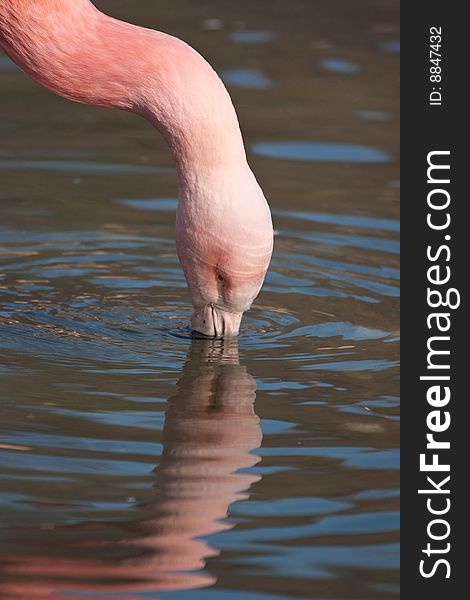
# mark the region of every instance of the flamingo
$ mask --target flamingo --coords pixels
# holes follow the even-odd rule
[[[193,331],[212,337],[232,337],[238,334],[242,317],[260,291],[272,255],[273,233],[271,214],[265,197],[248,163],[236,112],[225,86],[207,61],[186,43],[170,35],[117,20],[100,12],[89,0],[0,0],[0,46],[19,67],[36,81],[60,96],[81,103],[130,111],[146,118],[164,137],[176,163],[179,182],[179,201],[176,214],[176,246],[193,306],[191,325]]]

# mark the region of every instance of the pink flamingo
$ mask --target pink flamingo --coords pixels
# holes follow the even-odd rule
[[[192,329],[207,336],[226,337],[238,335],[242,315],[251,305],[261,288],[272,255],[273,235],[270,211],[262,191],[249,167],[235,110],[225,87],[210,65],[192,48],[175,37],[119,21],[103,14],[88,0],[0,0],[0,45],[13,61],[34,79],[57,94],[78,102],[134,112],[148,119],[166,139],[176,163],[179,177],[179,201],[176,218],[176,239],[177,251],[187,282],[194,309],[191,321]]]

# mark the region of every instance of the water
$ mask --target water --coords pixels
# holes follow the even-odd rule
[[[272,4],[224,1],[142,2],[98,3],[109,13],[180,35],[204,53],[225,78],[239,113],[251,162],[271,204],[276,228],[275,255],[262,293],[244,320],[239,341],[226,342],[192,339],[187,325],[191,308],[173,243],[176,174],[165,146],[148,124],[131,115],[73,105],[42,90],[0,58],[0,375],[2,382],[0,437],[0,599],[33,598],[278,600],[299,598],[377,600],[398,598],[398,320],[399,268],[398,196],[397,3],[376,1]],[[352,72],[322,68],[332,57],[359,67]]]

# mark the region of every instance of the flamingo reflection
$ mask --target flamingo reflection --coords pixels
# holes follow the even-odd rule
[[[245,367],[239,364],[237,340],[193,340],[175,395],[169,399],[169,408],[165,417],[163,440],[164,450],[156,471],[155,495],[146,508],[150,519],[138,524],[139,536],[118,543],[106,541],[106,527],[84,523],[61,528],[65,530],[81,528],[80,543],[64,558],[33,554],[14,556],[0,562],[0,597],[10,600],[27,598],[33,600],[83,598],[88,600],[117,592],[120,600],[136,599],[139,592],[190,589],[213,585],[216,579],[204,570],[208,558],[219,553],[204,537],[234,527],[226,518],[230,504],[248,496],[248,488],[260,478],[256,474],[237,472],[255,465],[260,459],[251,452],[262,443],[259,420],[254,411],[256,383]],[[41,531],[31,531],[31,536],[41,536]],[[98,559],[91,558],[98,548]]]

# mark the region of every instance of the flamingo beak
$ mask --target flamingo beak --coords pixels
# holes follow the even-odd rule
[[[230,312],[212,304],[195,308],[191,320],[191,327],[194,332],[213,338],[225,338],[234,337],[238,335],[243,312],[238,313]]]

